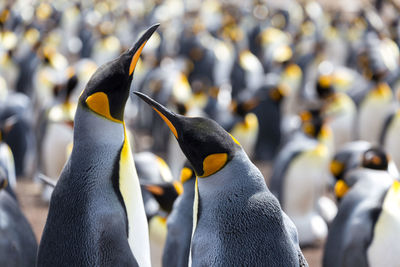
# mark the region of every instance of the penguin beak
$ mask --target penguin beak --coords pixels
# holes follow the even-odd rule
[[[159,23],[150,27],[141,37],[136,43],[128,52],[128,54],[132,55],[129,71],[129,75],[132,75],[134,71],[140,55],[146,43],[159,26],[160,25]]]
[[[168,126],[173,134],[178,140],[178,133],[176,129],[176,126],[178,122],[178,119],[176,114],[170,111],[166,108],[146,95],[142,93],[138,92],[133,92],[137,95],[154,109],[165,122]]]

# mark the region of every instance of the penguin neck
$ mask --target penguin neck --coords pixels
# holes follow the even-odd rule
[[[225,191],[226,187],[232,184],[239,184],[246,183],[246,185],[259,187],[260,188],[266,188],[265,180],[258,168],[252,163],[246,154],[243,150],[236,151],[234,156],[221,170],[216,173],[204,178],[198,178],[198,190],[200,195],[200,199],[203,200],[203,196],[212,194],[211,195],[220,193],[221,191]]]
[[[108,148],[106,149],[115,148],[117,152],[120,150],[125,140],[124,129],[124,124],[115,122],[106,119],[78,105],[74,122],[74,130],[73,147],[84,147],[90,150],[90,147],[96,148],[103,147]]]
[[[187,196],[191,196],[192,198],[194,194],[195,182],[196,178],[192,178],[187,181],[183,183],[183,191],[182,196],[186,197]]]

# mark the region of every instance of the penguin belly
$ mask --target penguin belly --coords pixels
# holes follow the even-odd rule
[[[73,137],[73,131],[71,127],[63,123],[51,123],[48,127],[45,137],[43,141],[43,149],[42,155],[44,167],[44,174],[56,180],[59,176],[67,160],[67,147],[72,143]]]
[[[386,134],[384,143],[384,147],[387,152],[392,158],[397,168],[400,168],[400,140],[399,136],[400,130],[400,116],[396,115],[392,124],[389,128]]]
[[[391,108],[390,101],[383,102],[379,99],[371,99],[373,98],[364,100],[367,102],[362,103],[359,111],[358,120],[358,134],[360,140],[364,140],[370,142],[375,145],[378,145],[380,134],[386,117]]]
[[[400,252],[400,246],[398,241],[400,237],[400,184],[396,181],[386,195],[381,212],[375,225],[372,242],[368,248],[367,253],[368,262],[370,267],[387,266],[400,266],[399,258]]]
[[[329,122],[329,125],[333,133],[334,146],[335,152],[339,149],[345,144],[353,140],[354,136],[355,110],[347,110],[345,113],[341,114],[334,118]]]
[[[318,201],[323,195],[324,189],[326,185],[326,179],[324,179],[327,169],[324,161],[312,155],[313,152],[307,152],[295,158],[290,166],[284,179],[283,198],[283,209],[292,220],[298,230],[299,240],[299,244],[308,244],[325,239],[327,235],[327,226],[325,222],[319,214],[317,210],[318,206]]]
[[[155,266],[161,266],[161,262],[162,254],[167,236],[167,232],[166,219],[157,215],[156,214],[149,222],[149,233],[150,245],[151,261],[154,267]]]

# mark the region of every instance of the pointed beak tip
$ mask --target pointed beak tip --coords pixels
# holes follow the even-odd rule
[[[157,29],[160,25],[160,23],[157,23],[151,26],[151,27],[147,29],[144,35],[145,36],[145,40],[148,40]]]
[[[154,103],[155,101],[151,99],[151,98],[144,94],[140,92],[136,92],[138,91],[132,93],[136,94],[139,97],[149,105],[153,107],[154,107],[153,101]]]

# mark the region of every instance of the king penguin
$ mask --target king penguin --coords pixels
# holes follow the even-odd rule
[[[340,204],[338,213],[331,225],[325,246],[323,258],[323,267],[338,266],[344,267],[351,266],[365,267],[368,266],[398,266],[398,256],[400,252],[400,247],[397,241],[400,236],[400,219],[399,214],[400,208],[399,204],[400,196],[400,182],[385,178],[389,175],[386,171],[378,170],[370,170],[369,173],[365,172],[363,176],[343,198]]]
[[[35,266],[37,247],[37,241],[30,225],[28,221],[21,211],[16,199],[10,194],[8,189],[12,190],[9,186],[9,181],[5,170],[2,165],[0,168],[0,266],[17,266],[26,267]]]
[[[193,215],[193,205],[195,193],[195,173],[189,162],[187,161],[181,171],[180,179],[184,189],[183,192],[174,203],[173,209],[167,220],[167,230],[168,228],[167,237],[162,258],[162,262],[163,266],[188,267],[188,262],[192,231]]]
[[[159,25],[157,24],[147,30],[132,48],[123,53],[116,59],[101,66],[93,75],[80,96],[75,116],[73,148],[71,155],[62,172],[51,198],[49,212],[39,249],[37,266],[150,266],[150,255],[147,223],[138,179],[123,118],[125,104],[128,98],[134,70],[144,45]]]
[[[199,117],[186,117],[175,114],[142,93],[134,92],[152,107],[166,123],[176,138],[183,152],[193,167],[197,178],[193,210],[193,225],[191,246],[189,260],[189,266],[236,266],[240,265],[257,266],[308,266],[299,248],[296,228],[280,207],[279,203],[267,188],[264,178],[255,165],[251,162],[238,142],[213,120]]]

